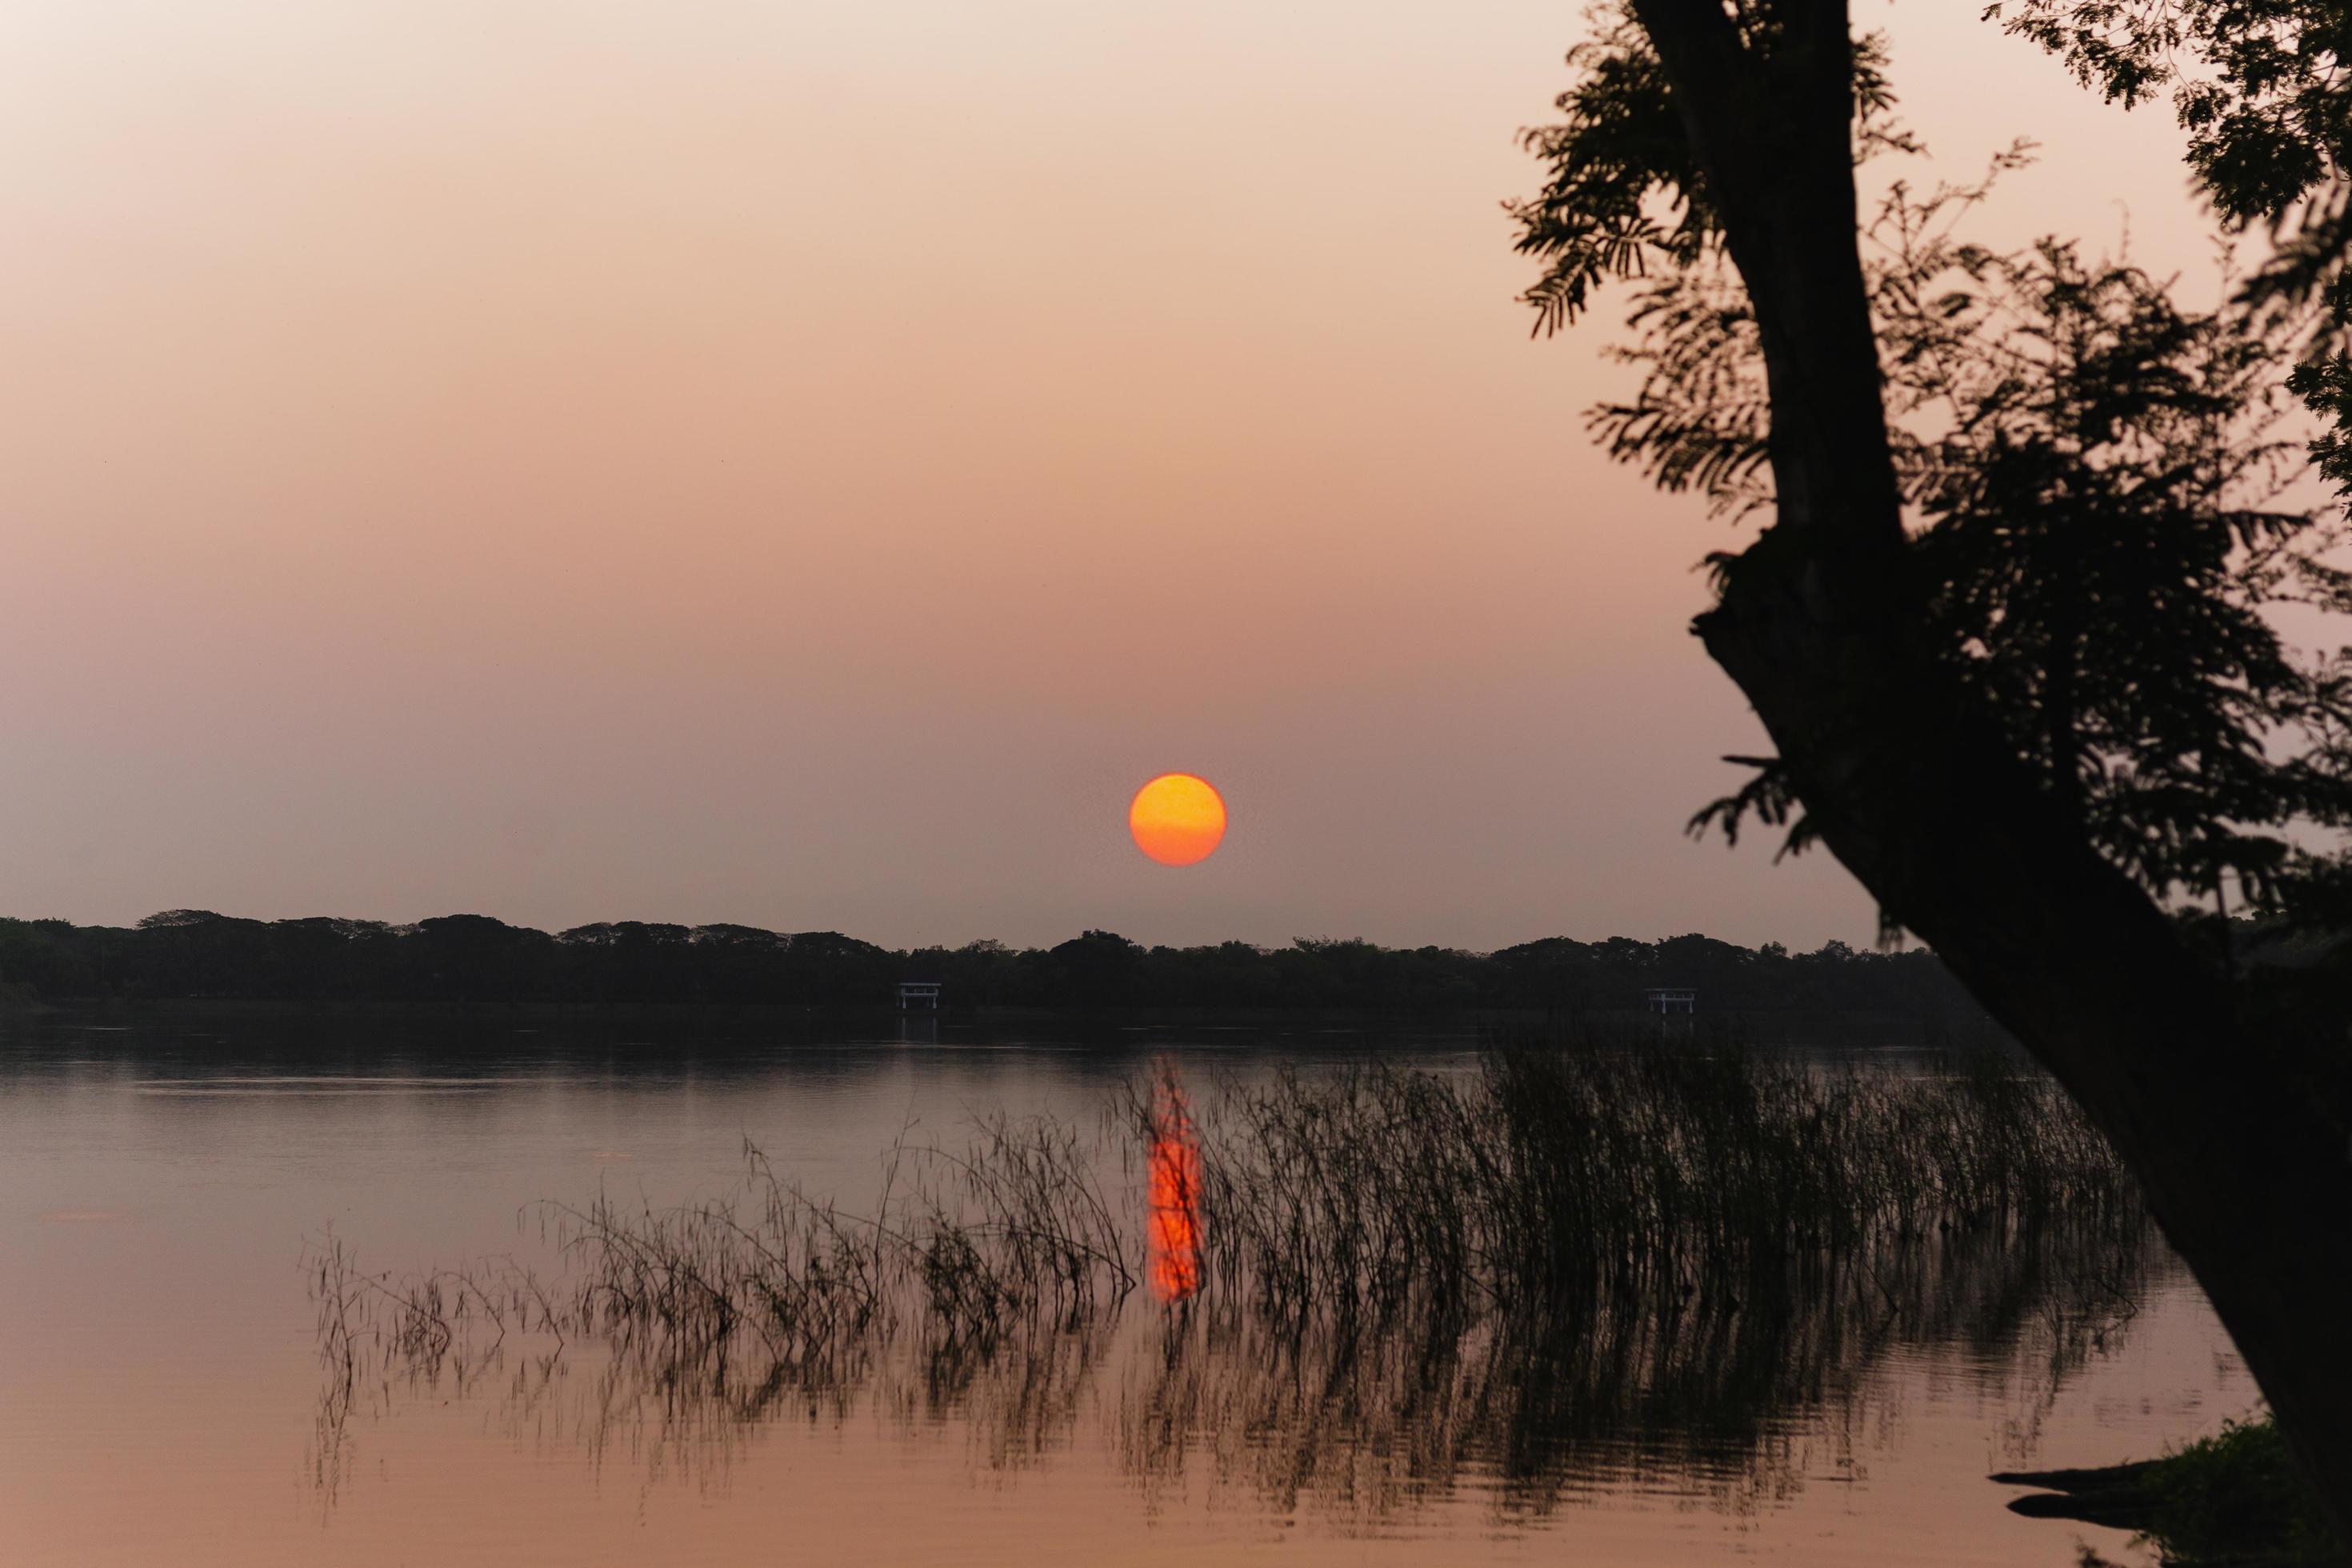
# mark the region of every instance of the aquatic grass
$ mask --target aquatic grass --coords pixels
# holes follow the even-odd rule
[[[1386,1313],[1409,1303],[1477,1313],[1591,1298],[1755,1289],[1766,1277],[1885,1262],[1922,1235],[2066,1226],[2137,1234],[2145,1216],[2122,1166],[2050,1080],[1978,1058],[1927,1076],[1822,1068],[1743,1054],[1652,1050],[1490,1051],[1468,1075],[1380,1065],[1222,1082],[1192,1116],[1202,1293],[1282,1319],[1308,1311]],[[1120,1306],[1140,1279],[1142,1205],[1110,1185],[1118,1168],[1101,1138],[1049,1119],[982,1121],[963,1149],[903,1143],[888,1153],[877,1212],[856,1215],[806,1192],[747,1139],[742,1182],[724,1195],[683,1205],[543,1202],[530,1211],[563,1260],[558,1285],[507,1265],[399,1278],[358,1275],[339,1241],[314,1259],[322,1336],[350,1359],[349,1322],[367,1316],[382,1343],[412,1359],[446,1353],[464,1324],[503,1334],[509,1315],[538,1331],[646,1343],[684,1364],[757,1348],[785,1366],[824,1362],[846,1342],[915,1329],[949,1343],[1031,1323],[1066,1326]],[[1120,1098],[1114,1137],[1131,1186],[1137,1151],[1156,1135],[1166,1087],[1137,1083]]]
[[[1823,1069],[1746,1056],[1656,1050],[1489,1053],[1473,1076],[1374,1065],[1309,1077],[1286,1071],[1262,1084],[1229,1084],[1202,1116],[1202,1220],[1210,1290],[1244,1293],[1267,1312],[1383,1310],[1420,1293],[1489,1305],[1604,1291],[1650,1291],[1750,1277],[1758,1268],[1846,1258],[1927,1232],[2094,1223],[2132,1229],[2144,1223],[2133,1185],[2105,1144],[2050,1081],[1979,1059],[1930,1077]]]
[[[312,1258],[329,1410],[340,1423],[358,1388],[447,1377],[470,1387],[501,1352],[537,1357],[521,1385],[541,1399],[567,1342],[602,1359],[577,1423],[593,1447],[629,1421],[700,1441],[793,1410],[843,1412],[860,1388],[908,1417],[964,1412],[993,1464],[1043,1452],[1071,1421],[1145,1278],[1160,1142],[1181,1132],[1198,1257],[1180,1292],[1140,1321],[1158,1349],[1122,1371],[1119,1452],[1148,1471],[1228,1432],[1253,1435],[1218,1464],[1277,1495],[1300,1489],[1402,1496],[1475,1461],[1495,1467],[1507,1507],[1541,1509],[1579,1465],[1622,1463],[1627,1448],[1711,1475],[1754,1477],[1791,1413],[1851,1391],[1893,1344],[2042,1342],[2054,1379],[2128,1314],[2154,1246],[2128,1177],[2051,1083],[1997,1058],[1958,1059],[1926,1076],[1826,1068],[1738,1053],[1656,1048],[1491,1051],[1469,1072],[1376,1065],[1213,1081],[1184,1098],[1166,1072],[1129,1086],[1090,1129],[1046,1119],[982,1121],[961,1146],[902,1142],[886,1154],[880,1196],[867,1214],[808,1193],[747,1141],[740,1182],[719,1196],[670,1206],[611,1195],[528,1209],[556,1260],[544,1277],[509,1259],[412,1276],[363,1275],[338,1239]]]
[[[628,1205],[605,1191],[582,1205],[546,1200],[525,1212],[561,1260],[551,1281],[506,1258],[412,1275],[364,1274],[340,1238],[329,1237],[307,1257],[323,1354],[335,1379],[351,1384],[363,1354],[435,1371],[446,1356],[494,1348],[509,1328],[562,1339],[590,1336],[667,1379],[740,1375],[839,1376],[877,1342],[915,1329],[933,1343],[953,1346],[1033,1326],[1077,1323],[1111,1308],[1137,1284],[1135,1247],[1103,1188],[1095,1142],[1050,1120],[981,1121],[965,1148],[905,1144],[891,1152],[877,1215],[851,1215],[778,1173],[762,1151],[746,1140],[743,1177],[730,1192],[692,1203]]]

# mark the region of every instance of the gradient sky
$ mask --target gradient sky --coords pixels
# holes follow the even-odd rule
[[[1545,119],[1581,25],[1574,4],[1102,5],[1069,0],[17,0],[0,19],[0,913],[115,922],[184,905],[260,917],[482,912],[547,927],[622,917],[839,929],[889,943],[1053,941],[1097,925],[1157,942],[1328,934],[1486,948],[1549,934],[1869,940],[1871,906],[1826,855],[1773,867],[1768,846],[1687,842],[1682,822],[1738,775],[1715,759],[1761,743],[1741,698],[1688,636],[1701,553],[1745,536],[1607,465],[1583,439],[1580,410],[1621,374],[1600,359],[1611,322],[1531,342],[1501,200],[1535,185],[1514,130]],[[1906,112],[1957,176],[2021,132],[2049,145],[1988,217],[1992,239],[2066,229],[2147,261],[2211,276],[2168,114],[2110,111],[1956,0],[1864,9],[1890,28]],[[1233,811],[1223,848],[1184,871],[1147,862],[1124,828],[1129,794],[1169,769],[1208,776]]]

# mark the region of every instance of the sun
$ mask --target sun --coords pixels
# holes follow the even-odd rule
[[[1186,866],[1204,859],[1218,847],[1226,829],[1226,808],[1219,793],[1204,780],[1191,773],[1171,773],[1153,778],[1135,795],[1129,812],[1129,828],[1136,843],[1146,856],[1165,866]]]

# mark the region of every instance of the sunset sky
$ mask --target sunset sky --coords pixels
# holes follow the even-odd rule
[[[1074,0],[16,0],[0,18],[0,913],[120,923],[163,907],[401,919],[467,910],[550,927],[621,917],[837,929],[885,942],[1046,942],[1104,926],[1151,942],[1336,935],[1486,948],[1549,934],[1868,941],[1871,906],[1830,860],[1689,843],[1682,823],[1738,776],[1715,759],[1762,744],[1740,697],[1688,636],[1699,555],[1745,535],[1606,463],[1584,440],[1580,411],[1622,374],[1600,359],[1613,321],[1531,342],[1502,200],[1537,184],[1513,132],[1545,119],[1583,24],[1575,4],[1084,5]],[[2058,228],[2134,254],[2210,299],[2213,269],[2166,110],[2122,116],[1954,0],[1862,7],[1889,29],[1906,114],[1958,177],[2018,133],[2047,143],[1984,226],[1996,241]],[[1170,770],[1212,780],[1232,814],[1217,854],[1181,870],[1147,861],[1126,831],[1129,796]]]

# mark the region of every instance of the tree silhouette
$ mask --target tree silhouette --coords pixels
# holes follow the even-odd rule
[[[2220,912],[2229,900],[2306,928],[2344,908],[2342,862],[2310,847],[2352,820],[2352,695],[2340,663],[2289,650],[2269,614],[2284,602],[2347,608],[2336,520],[2287,501],[2295,469],[2276,405],[2296,372],[2276,318],[2183,311],[2144,273],[2052,237],[2011,255],[1969,244],[1958,232],[1992,180],[2029,154],[2013,148],[1982,182],[1915,193],[1899,181],[1864,223],[1856,164],[1922,149],[1898,124],[1884,46],[1853,37],[1844,0],[1633,0],[1572,56],[1560,123],[1528,134],[1547,184],[1512,211],[1544,273],[1528,297],[1545,330],[1573,321],[1608,279],[1637,278],[1634,398],[1592,411],[1595,435],[1663,486],[1770,518],[1748,548],[1712,558],[1717,599],[1694,629],[1753,703],[1777,749],[1741,790],[1699,815],[1734,833],[1751,815],[1828,847],[1878,900],[1886,927],[1917,931],[2083,1102],[2143,1179],[2155,1213],[2229,1325],[2305,1465],[2352,1520],[2352,1356],[2335,1308],[2352,1281],[2352,1121],[2339,1073],[2342,990],[2247,964]]]
[[[1336,1008],[1403,1014],[1477,1009],[1548,1014],[1566,1022],[1640,1012],[1645,988],[1664,983],[1698,987],[1708,1013],[1759,1035],[1887,1040],[1990,1041],[1997,1033],[1930,952],[1856,952],[1835,942],[1812,953],[1749,949],[1693,934],[1646,942],[1621,937],[1591,943],[1554,937],[1486,954],[1445,948],[1389,949],[1366,942],[1307,939],[1272,949],[1235,941],[1198,948],[1145,947],[1097,931],[1050,949],[1013,949],[994,941],[899,953],[832,931],[787,935],[745,926],[600,922],[551,934],[472,915],[404,924],[318,917],[267,922],[186,910],[149,918],[131,930],[0,918],[0,985],[44,1001],[228,999],[506,1007],[518,1005],[740,1005],[893,1010],[899,979],[941,981],[950,1011],[968,1016],[986,1008],[1207,1010]]]

